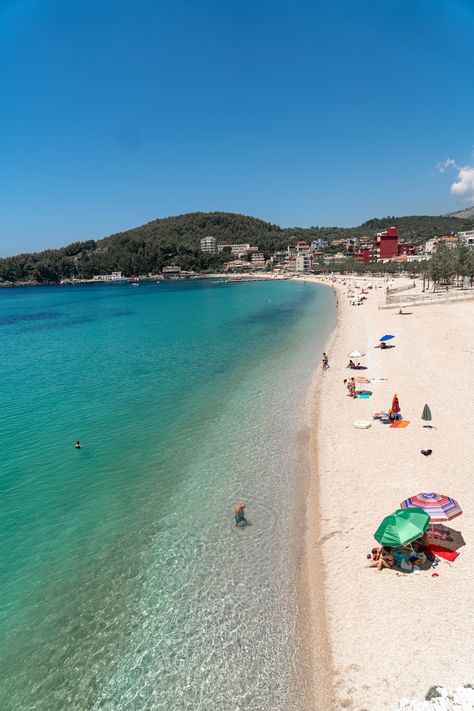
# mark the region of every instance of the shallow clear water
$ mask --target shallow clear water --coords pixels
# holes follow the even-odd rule
[[[0,342],[1,346],[0,475],[0,708],[4,711],[149,711],[157,709],[267,710],[299,709],[303,656],[295,631],[297,574],[303,527],[305,473],[298,461],[298,435],[305,423],[303,403],[320,351],[335,322],[334,298],[329,289],[287,282],[229,284],[201,282],[37,288],[0,291]],[[239,500],[247,501],[250,526],[239,531],[233,526],[232,507]],[[73,448],[77,438],[84,442],[81,451]]]

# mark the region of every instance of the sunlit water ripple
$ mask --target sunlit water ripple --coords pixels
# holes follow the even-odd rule
[[[303,709],[302,649],[295,632],[297,569],[302,542],[305,473],[299,465],[296,437],[305,424],[304,398],[322,347],[334,323],[334,297],[328,289],[298,283],[276,282],[229,284],[191,282],[170,284],[114,285],[0,290],[1,380],[0,577],[0,708],[4,711],[78,711],[227,710],[280,711]],[[239,500],[247,501],[250,525],[240,531],[233,526],[232,507]],[[80,437],[85,447],[77,452],[72,444]]]

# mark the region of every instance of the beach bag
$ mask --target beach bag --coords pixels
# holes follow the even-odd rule
[[[412,564],[407,560],[404,558],[400,561],[399,565],[402,570],[406,572],[411,572],[413,568]]]

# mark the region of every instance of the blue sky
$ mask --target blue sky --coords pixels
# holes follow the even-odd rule
[[[374,216],[442,213],[474,204],[474,0],[175,0],[0,0],[1,96],[0,251],[3,255],[67,244],[75,240],[97,238],[160,217],[198,210],[224,210],[254,215],[282,225],[355,225]]]

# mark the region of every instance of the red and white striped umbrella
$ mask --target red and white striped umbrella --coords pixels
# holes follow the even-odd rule
[[[458,502],[451,497],[433,492],[427,493],[420,493],[411,497],[400,503],[400,508],[421,508],[430,516],[431,522],[438,522],[449,521],[462,514],[462,510]]]

